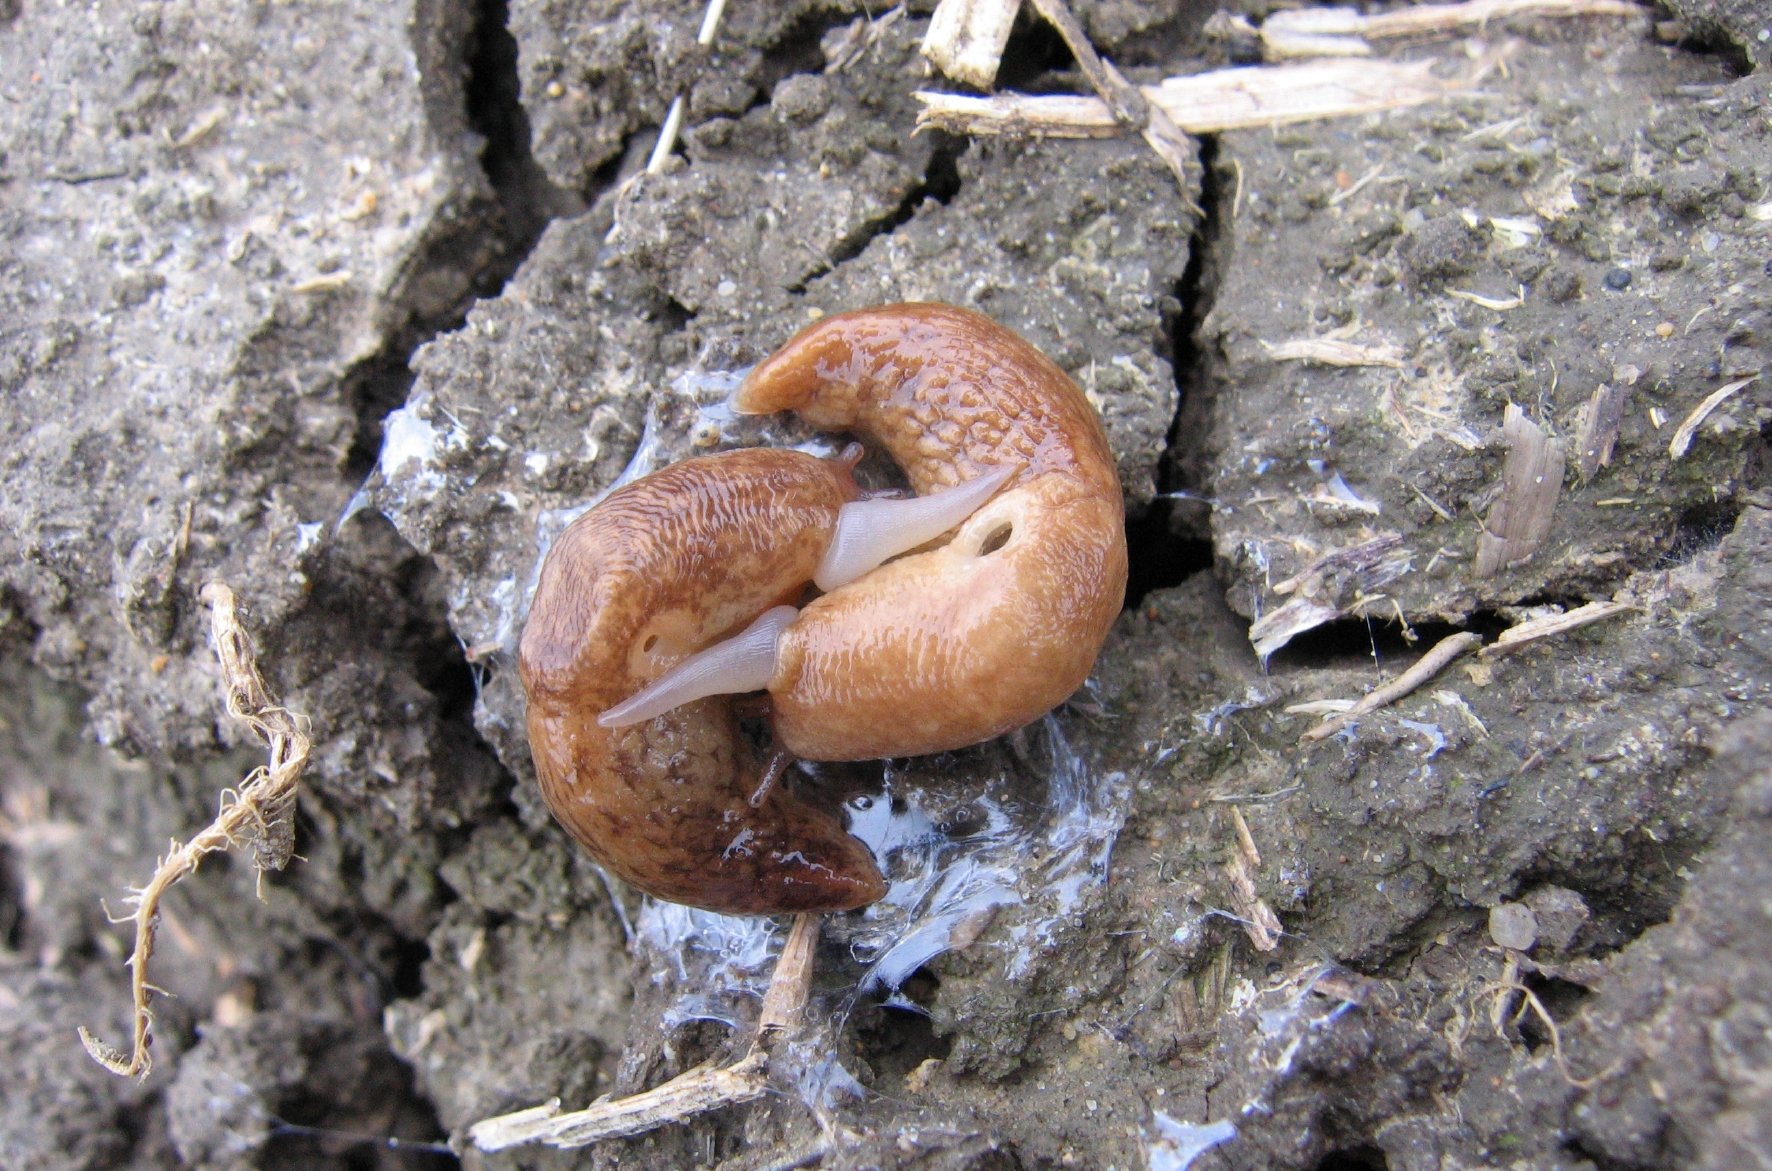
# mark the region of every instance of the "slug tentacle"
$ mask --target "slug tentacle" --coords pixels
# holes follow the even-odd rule
[[[792,606],[778,606],[766,611],[740,634],[688,656],[653,683],[599,715],[596,722],[604,728],[620,728],[644,722],[685,703],[712,696],[764,690],[774,673],[779,635],[798,614]]]
[[[542,792],[556,818],[592,855],[627,882],[664,899],[736,914],[849,909],[877,900],[886,889],[870,853],[831,815],[764,781],[763,766],[739,727],[729,699],[701,699],[626,728],[604,728],[596,715],[662,675],[678,661],[743,627],[770,607],[798,597],[824,552],[841,506],[858,495],[847,466],[791,451],[749,450],[687,460],[626,486],[583,515],[560,535],[544,566],[519,650],[519,671],[528,699],[528,732]]]
[[[855,580],[894,557],[929,542],[963,522],[994,495],[1015,472],[1013,466],[989,470],[960,485],[931,495],[902,499],[862,499],[845,504],[840,511],[831,542],[813,577],[820,590],[829,591]]]
[[[947,545],[896,560],[807,604],[779,640],[776,674],[769,684],[777,740],[804,759],[838,760],[925,754],[973,744],[1030,723],[1082,684],[1122,604],[1127,571],[1123,503],[1112,454],[1092,408],[1068,375],[1017,335],[974,312],[938,304],[906,304],[840,314],[811,325],[751,372],[731,401],[744,414],[792,410],[814,426],[851,432],[886,449],[921,495],[1002,467],[1018,468],[1010,484],[965,521]]]

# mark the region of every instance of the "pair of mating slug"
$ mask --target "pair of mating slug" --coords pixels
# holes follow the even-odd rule
[[[1127,568],[1122,495],[1112,455],[1097,417],[1071,378],[1019,336],[975,312],[934,304],[905,304],[849,312],[812,324],[749,373],[731,399],[741,414],[792,410],[815,428],[847,431],[888,451],[918,496],[909,500],[865,499],[851,476],[860,448],[829,460],[790,450],[748,449],[685,460],[619,489],[576,520],[557,539],[543,567],[518,655],[531,747],[543,794],[556,819],[610,871],[659,898],[734,914],[856,909],[880,898],[887,887],[869,851],[830,814],[772,783],[788,756],[835,762],[934,753],[978,743],[1035,721],[1083,683],[1122,604]],[[740,730],[732,694],[764,690],[777,756],[766,762]],[[795,610],[811,583],[825,591]]]

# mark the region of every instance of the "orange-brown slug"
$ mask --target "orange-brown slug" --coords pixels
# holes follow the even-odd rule
[[[885,886],[869,851],[831,816],[779,787],[739,729],[728,693],[767,690],[776,745],[807,760],[846,760],[931,753],[975,744],[1034,721],[1082,684],[1122,603],[1127,570],[1122,497],[1112,455],[1095,414],[1072,380],[1024,340],[979,314],[938,304],[903,304],[842,314],[809,326],[749,374],[732,399],[742,413],[793,410],[816,427],[847,431],[885,448],[919,496],[901,501],[861,499],[851,475],[859,447],[830,462],[792,451],[750,450],[688,460],[617,490],[564,531],[545,562],[519,650],[531,745],[544,796],[556,817],[597,859],[635,886],[665,899],[732,913],[843,910],[879,899]],[[795,611],[810,582],[827,591]]]
[[[997,493],[963,521],[948,542],[859,575],[851,571],[818,582],[829,590],[769,639],[772,664],[753,640],[742,672],[722,682],[720,660],[739,651],[722,648],[603,716],[609,724],[666,709],[686,696],[753,687],[765,675],[778,744],[806,760],[848,760],[932,753],[978,743],[1027,724],[1060,703],[1084,681],[1122,604],[1127,572],[1123,501],[1111,451],[1093,410],[1070,377],[1015,333],[972,311],[936,304],[903,304],[844,313],[808,326],[746,377],[731,402],[743,414],[793,410],[815,427],[847,431],[885,448],[915,489],[932,501],[980,488]],[[874,549],[860,560],[867,566],[885,559]]]
[[[753,807],[763,766],[743,735],[728,698],[701,699],[624,728],[603,727],[595,716],[660,675],[677,660],[737,631],[774,606],[798,597],[826,549],[840,506],[857,495],[848,467],[797,452],[757,449],[689,459],[622,487],[578,518],[555,541],[542,570],[519,648],[519,672],[528,700],[527,729],[542,793],[556,819],[601,863],[634,886],[668,900],[734,913],[848,909],[877,900],[885,887],[870,853],[832,817],[776,785]]]
[[[854,445],[835,461],[781,450],[745,450],[686,460],[620,488],[574,521],[556,540],[543,566],[519,648],[519,674],[527,696],[527,729],[542,793],[556,819],[599,861],[629,883],[663,899],[730,913],[843,910],[871,903],[885,890],[869,851],[832,816],[770,783],[772,776],[740,729],[727,692],[762,689],[774,673],[777,640],[810,582],[833,571],[854,574],[948,529],[975,509],[1004,478],[986,475],[954,491],[909,501],[860,500],[851,472],[861,450]],[[673,701],[652,711],[617,702],[670,673]],[[613,708],[629,713],[621,725],[597,717]]]
[[[1017,469],[1007,487],[969,517],[946,545],[891,562],[809,604],[783,633],[769,687],[774,732],[783,746],[806,759],[839,760],[932,753],[974,744],[1031,723],[1082,685],[1122,605],[1127,573],[1123,499],[1113,456],[1095,412],[1072,380],[1049,359],[1012,331],[973,311],[936,304],[903,304],[839,314],[806,328],[752,371],[734,395],[734,407],[747,414],[791,410],[816,427],[847,431],[888,451],[920,495],[971,479],[995,467]]]

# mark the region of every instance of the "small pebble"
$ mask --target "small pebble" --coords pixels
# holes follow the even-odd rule
[[[1604,275],[1603,282],[1607,288],[1616,291],[1622,291],[1628,288],[1632,281],[1632,274],[1624,268],[1613,268]]]
[[[1654,331],[1657,336],[1663,339],[1672,337],[1676,331],[1675,325],[1672,322],[1664,321],[1657,324]]]
[[[1529,951],[1536,944],[1538,930],[1536,916],[1531,908],[1521,903],[1508,903],[1492,908],[1489,915],[1489,932],[1492,940],[1496,945],[1511,950],[1523,952]]]

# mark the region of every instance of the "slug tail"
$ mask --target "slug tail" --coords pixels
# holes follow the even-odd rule
[[[833,912],[857,909],[877,901],[886,894],[887,885],[866,845],[847,833],[835,817],[776,790],[765,803],[764,813],[744,843],[736,842],[712,869],[702,865],[705,894],[722,904],[712,909],[733,913]]]

